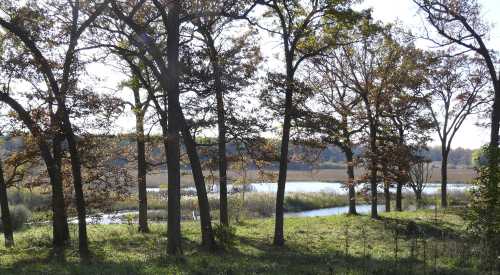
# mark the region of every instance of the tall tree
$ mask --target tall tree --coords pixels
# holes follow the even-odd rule
[[[477,0],[413,0],[425,17],[432,28],[438,33],[442,40],[436,41],[438,45],[444,46],[451,45],[457,45],[466,51],[472,51],[478,55],[487,69],[494,95],[491,111],[490,138],[488,153],[488,168],[482,170],[486,173],[481,183],[481,193],[487,202],[483,205],[479,205],[478,210],[484,216],[481,220],[485,228],[484,232],[489,244],[488,251],[490,262],[494,262],[497,255],[500,240],[497,236],[500,231],[500,227],[497,216],[500,205],[500,195],[498,183],[499,164],[500,160],[498,149],[499,141],[500,115],[500,75],[496,63],[495,50],[487,45],[488,41],[489,26],[483,19],[480,5]]]
[[[133,94],[133,102],[128,102],[134,114],[136,122],[135,132],[137,167],[137,182],[139,201],[139,232],[145,233],[149,232],[147,209],[148,211],[147,194],[147,175],[146,146],[146,140],[144,127],[145,125],[145,117],[151,100],[148,95],[145,100],[142,99],[140,91],[142,87],[141,83],[138,77],[134,75],[133,69],[130,69],[132,75],[130,78],[124,85],[131,89]]]
[[[345,156],[347,164],[346,170],[348,178],[346,185],[348,189],[349,214],[356,214],[356,193],[355,186],[356,184],[354,170],[355,166],[354,151],[354,147],[359,141],[359,135],[366,126],[366,123],[356,118],[356,110],[360,109],[361,98],[355,93],[345,87],[338,79],[339,75],[335,66],[335,55],[325,52],[320,56],[311,59],[310,74],[307,79],[308,84],[313,88],[314,92],[310,102],[308,103],[309,107],[305,112],[302,119],[304,122],[298,122],[299,125],[308,128],[308,135],[320,134],[323,141],[329,144],[333,144],[341,149]],[[336,51],[333,47],[330,51]]]
[[[250,30],[240,35],[228,37],[226,33],[230,31],[232,27],[238,27],[242,28],[241,23],[239,27],[232,17],[218,16],[206,16],[193,21],[200,36],[195,36],[203,43],[201,64],[208,59],[211,68],[207,68],[208,74],[205,83],[211,83],[210,87],[204,87],[205,89],[210,88],[214,92],[209,92],[206,96],[215,93],[215,110],[217,119],[218,139],[218,157],[220,205],[220,223],[225,226],[229,225],[227,195],[227,170],[228,164],[226,150],[226,146],[230,129],[227,128],[233,126],[227,124],[235,119],[234,112],[235,104],[232,102],[237,100],[238,95],[242,95],[242,90],[251,83],[251,79],[256,71],[256,67],[261,59],[259,49],[255,44],[253,35],[254,31]]]
[[[448,160],[452,142],[454,138],[466,119],[472,115],[480,111],[482,106],[486,103],[488,98],[485,94],[487,86],[487,79],[484,77],[485,73],[480,64],[465,56],[459,56],[455,57],[447,57],[443,58],[437,63],[435,69],[429,74],[430,80],[429,86],[430,98],[427,105],[432,117],[434,129],[438,134],[441,145],[441,207],[448,207],[447,196],[447,184],[448,180],[447,173]]]
[[[277,192],[274,239],[273,243],[278,246],[284,245],[284,231],[283,227],[284,219],[284,201],[287,169],[289,159],[288,152],[292,119],[294,118],[294,97],[296,81],[296,73],[303,61],[318,54],[329,46],[319,43],[318,35],[325,25],[331,26],[330,33],[335,33],[335,25],[339,26],[354,19],[354,13],[349,7],[352,1],[348,0],[322,1],[324,0],[296,1],[261,0],[256,2],[268,8],[267,17],[273,18],[273,27],[269,28],[263,27],[271,33],[280,36],[283,48],[284,60],[285,98],[282,110],[283,119],[281,145],[280,163]]]
[[[70,154],[72,171],[79,225],[79,251],[82,258],[86,259],[89,255],[86,225],[86,211],[82,183],[81,162],[77,138],[70,119],[70,111],[67,105],[68,94],[76,88],[77,77],[74,73],[78,62],[77,53],[78,41],[87,28],[106,8],[108,1],[88,5],[89,10],[85,11],[80,5],[80,1],[72,1],[68,4],[56,1],[44,7],[46,20],[57,21],[58,17],[48,18],[51,14],[45,12],[49,10],[54,12],[67,11],[67,21],[59,22],[65,26],[61,29],[67,41],[53,41],[67,45],[62,60],[51,60],[50,52],[45,52],[42,46],[49,47],[51,46],[40,41],[41,37],[34,33],[33,24],[28,22],[34,17],[41,18],[42,13],[38,6],[34,5],[29,7],[4,7],[9,13],[10,20],[0,18],[0,25],[19,39],[35,60],[39,73],[43,75],[51,92],[57,103],[58,111],[56,112],[59,125],[65,139],[67,140]],[[54,62],[62,67],[62,71],[56,71],[58,67],[52,66]],[[46,24],[40,26],[50,28],[58,25]],[[57,73],[61,73],[61,79],[56,78]],[[88,17],[82,20],[81,16]]]

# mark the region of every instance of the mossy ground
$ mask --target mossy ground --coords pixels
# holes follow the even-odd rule
[[[366,216],[338,216],[318,218],[287,218],[285,222],[286,246],[278,248],[271,245],[274,227],[273,219],[252,219],[236,225],[236,239],[235,246],[224,251],[208,252],[200,250],[199,224],[194,222],[183,222],[183,256],[166,256],[166,227],[162,224],[151,224],[151,234],[142,234],[137,232],[135,225],[89,225],[88,231],[91,249],[93,254],[90,264],[79,263],[75,234],[76,227],[72,226],[72,243],[65,253],[64,263],[51,257],[51,228],[45,226],[31,227],[15,234],[16,247],[8,250],[0,242],[0,274],[212,274],[483,274],[479,269],[481,254],[480,244],[471,239],[467,234],[464,221],[458,211],[428,211],[385,213],[380,220],[373,220]],[[412,235],[410,221],[417,223],[418,233]]]

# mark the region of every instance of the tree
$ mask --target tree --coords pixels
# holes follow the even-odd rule
[[[452,141],[465,120],[481,110],[481,108],[488,100],[486,93],[487,81],[481,64],[477,64],[474,59],[467,58],[466,56],[451,57],[444,58],[439,61],[429,75],[429,100],[427,106],[432,118],[434,131],[438,133],[441,144],[441,153],[442,157],[441,166],[441,207],[448,207],[447,196],[447,171],[448,159],[451,148]]]
[[[151,101],[148,95],[145,100],[142,100],[140,90],[142,86],[140,81],[137,76],[135,76],[132,68],[131,73],[132,75],[129,81],[123,84],[132,90],[134,101],[129,103],[136,119],[135,137],[137,150],[136,149],[137,167],[137,176],[139,199],[139,232],[145,233],[149,233],[147,210],[148,210],[146,185],[147,177],[146,146],[146,142],[144,130],[145,116]]]
[[[272,34],[280,36],[283,48],[285,73],[284,77],[285,83],[285,98],[282,113],[283,118],[280,163],[276,203],[274,245],[280,246],[284,245],[284,234],[283,230],[284,214],[284,200],[287,168],[289,159],[288,152],[292,119],[295,117],[294,97],[296,81],[296,73],[303,61],[316,55],[328,47],[328,45],[323,45],[317,37],[323,28],[330,25],[330,33],[335,33],[335,25],[340,26],[355,19],[355,14],[349,7],[351,1],[347,0],[328,1],[314,0],[301,2],[294,1],[262,0],[256,2],[268,8],[265,15],[276,19],[276,28],[264,28]]]
[[[326,51],[321,55],[314,58],[310,61],[311,65],[310,72],[307,81],[314,91],[311,100],[307,105],[309,106],[302,117],[303,122],[298,122],[297,124],[308,129],[306,135],[312,135],[317,134],[321,135],[321,140],[329,144],[333,144],[341,149],[345,156],[347,164],[347,171],[348,180],[346,184],[348,190],[349,214],[356,214],[356,198],[354,166],[356,165],[354,157],[354,146],[359,140],[359,135],[367,125],[356,118],[355,112],[360,108],[361,99],[358,94],[353,92],[345,86],[342,83],[338,78],[337,67],[334,65],[336,61],[334,52],[336,49],[332,47],[330,54]]]
[[[422,208],[422,193],[427,184],[432,176],[433,167],[432,166],[432,162],[426,159],[419,157],[417,157],[412,163],[410,167],[409,174],[410,178],[409,184],[415,194],[417,203],[417,208]]]
[[[221,16],[207,16],[200,18],[196,18],[193,22],[196,27],[196,31],[202,36],[196,38],[203,43],[201,62],[202,64],[207,58],[211,67],[207,69],[201,68],[209,72],[205,83],[210,83],[209,88],[214,91],[202,97],[215,93],[215,108],[217,120],[218,138],[219,193],[220,207],[220,223],[225,226],[229,226],[227,195],[227,162],[226,147],[228,136],[228,127],[232,126],[227,124],[231,121],[230,117],[234,111],[234,105],[231,101],[238,97],[230,93],[240,94],[244,87],[249,86],[251,82],[250,80],[256,72],[256,66],[261,61],[259,47],[255,45],[253,37],[254,31],[250,30],[240,36],[228,38],[225,34],[235,23],[233,18]],[[216,5],[224,4],[224,2]]]
[[[106,8],[108,1],[98,4],[86,6],[90,10],[84,11],[80,5],[80,1],[76,1],[69,4],[56,1],[45,6],[46,10],[43,13],[39,6],[33,5],[31,9],[27,7],[18,7],[6,5],[3,9],[8,12],[9,20],[0,18],[0,25],[18,39],[35,60],[36,66],[40,74],[44,77],[58,108],[55,118],[61,131],[68,143],[71,159],[73,180],[79,224],[79,251],[81,256],[84,260],[89,256],[86,226],[86,211],[82,183],[81,162],[76,135],[71,122],[67,99],[69,94],[75,90],[78,75],[74,73],[78,62],[77,53],[78,41],[87,28]],[[61,23],[63,27],[59,30],[52,30],[56,32],[61,31],[66,41],[57,41],[57,37],[52,41],[56,46],[60,43],[67,45],[64,56],[61,60],[50,60],[50,52],[52,44],[41,41],[48,38],[32,32],[41,27],[54,28],[58,24],[46,24],[48,23],[58,21],[59,17],[49,18],[48,10],[59,12],[66,11],[63,15],[68,15]],[[29,22],[33,18],[43,21],[36,24]],[[51,65],[55,63],[61,65],[62,71],[56,71],[59,67]],[[81,15],[90,14],[82,21]],[[56,78],[57,73],[61,73],[61,79]]]
[[[484,169],[485,175],[480,178],[483,191],[481,195],[486,199],[487,203],[479,205],[478,209],[484,214],[484,218],[479,222],[484,224],[484,232],[489,244],[488,251],[490,263],[495,260],[500,242],[500,238],[496,237],[499,231],[495,213],[499,212],[498,208],[500,203],[500,194],[498,185],[499,161],[500,161],[498,152],[500,120],[500,72],[497,71],[495,53],[492,48],[487,46],[487,35],[489,31],[488,25],[483,21],[481,13],[481,7],[477,0],[413,0],[419,9],[426,17],[427,21],[430,25],[439,35],[441,40],[434,40],[437,44],[442,46],[457,45],[467,52],[471,51],[480,56],[481,60],[486,67],[488,72],[490,82],[494,92],[493,102],[491,111],[490,140],[488,154],[488,168]]]

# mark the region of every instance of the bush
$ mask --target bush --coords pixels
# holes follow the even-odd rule
[[[214,227],[214,236],[215,238],[218,242],[221,247],[225,249],[232,247],[235,245],[236,237],[236,228],[231,226],[225,226],[220,224],[216,224]]]
[[[31,212],[26,206],[22,205],[15,205],[11,207],[10,208],[10,212],[13,230],[15,231],[23,228],[26,223],[30,218],[32,214]],[[0,220],[0,231],[3,231],[3,226]]]

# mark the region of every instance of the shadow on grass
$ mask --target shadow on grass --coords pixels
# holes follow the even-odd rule
[[[45,251],[42,257],[36,250],[28,252],[28,256],[15,262],[11,266],[7,267],[0,264],[0,274],[169,274],[359,274],[478,274],[478,272],[450,267],[434,270],[430,261],[424,262],[411,258],[394,259],[391,254],[382,259],[370,256],[343,253],[341,247],[332,247],[322,250],[316,250],[310,247],[308,242],[295,242],[292,238],[282,247],[274,247],[268,239],[261,236],[237,236],[236,241],[237,245],[224,251],[212,253],[201,250],[197,235],[187,234],[190,238],[183,238],[184,256],[166,256],[166,236],[157,232],[149,234],[141,234],[131,233],[128,237],[123,229],[120,234],[112,233],[91,241],[92,259],[90,264],[80,264],[74,247],[67,250],[68,259],[62,262],[46,256],[50,254],[48,250],[38,249]],[[459,237],[458,232],[451,231],[447,224],[422,222],[416,222],[417,226],[436,237],[446,232],[447,236]],[[375,222],[380,226],[385,225],[388,230],[405,230],[411,219],[384,218]],[[294,233],[306,232],[300,230]]]

